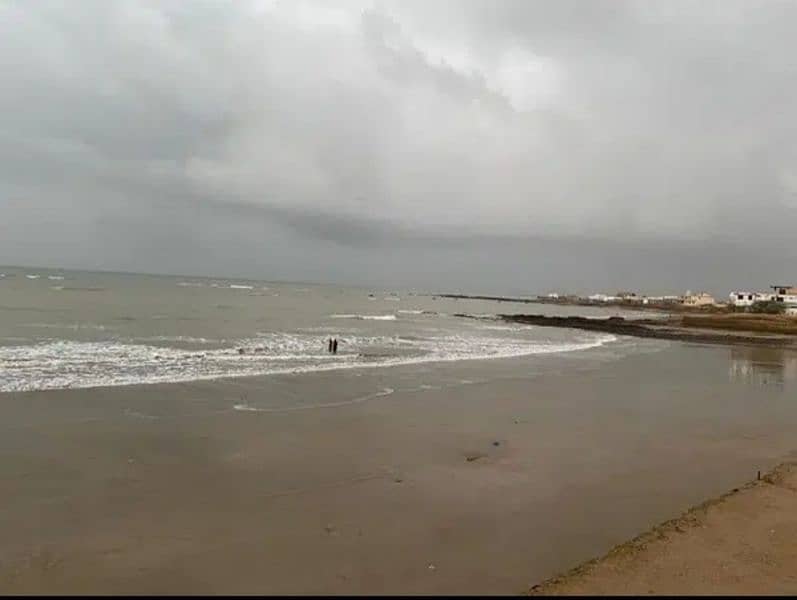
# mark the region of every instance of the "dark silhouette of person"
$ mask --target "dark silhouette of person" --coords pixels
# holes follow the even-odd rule
[[[332,343],[332,350],[333,354],[337,354],[338,344],[338,340],[335,338]]]
[[[333,350],[333,342],[332,338],[329,338],[328,345],[328,351],[330,354]]]

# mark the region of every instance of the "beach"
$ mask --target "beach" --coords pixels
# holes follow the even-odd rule
[[[595,331],[543,325],[574,317],[638,319],[634,313],[585,307],[541,306],[543,324],[505,321],[498,315],[522,312],[528,305],[424,296],[413,292],[250,281],[56,271],[4,270],[0,323],[0,589],[4,593],[320,593],[526,594],[530,588],[593,558],[706,500],[720,495],[795,456],[797,352],[783,347],[709,344],[624,334],[625,329]],[[326,352],[329,338],[341,340],[338,354]]]
[[[725,349],[653,341],[620,361],[607,349],[543,358],[532,370],[524,359],[404,367],[182,383],[4,394],[0,410],[0,483],[4,500],[0,518],[0,589],[6,593],[523,593],[535,584],[596,556],[647,529],[776,465],[792,453],[797,411],[793,406],[788,370],[761,373],[754,356],[733,356]],[[739,362],[752,370],[730,369]]]
[[[797,462],[782,464],[743,486],[691,509],[679,517],[657,526],[630,541],[613,548],[606,556],[589,562],[532,588],[531,595],[601,595],[610,594],[633,595],[733,595],[764,594],[793,595],[797,589],[795,571],[797,553]]]

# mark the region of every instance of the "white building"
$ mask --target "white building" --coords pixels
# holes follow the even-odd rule
[[[643,297],[642,302],[644,304],[654,304],[679,303],[681,299],[680,296],[674,295],[664,295],[660,296],[647,296]]]
[[[797,306],[797,286],[771,286],[774,292],[774,300],[778,302],[782,302],[788,305],[793,305]]]
[[[605,303],[612,302],[618,302],[621,298],[617,296],[612,296],[600,293],[596,294],[593,294],[587,297],[589,300],[595,302],[601,302]]]
[[[729,301],[731,305],[739,307],[748,307],[757,302],[773,301],[775,294],[764,292],[732,291],[729,296]]]

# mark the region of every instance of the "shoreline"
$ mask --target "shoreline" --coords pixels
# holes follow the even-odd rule
[[[609,302],[593,301],[586,299],[575,300],[571,299],[555,299],[540,297],[527,297],[453,294],[435,294],[434,297],[446,298],[458,300],[484,300],[500,302],[520,303],[589,308],[618,309],[641,312],[696,314],[724,314],[728,312],[720,307],[711,308],[686,306],[681,304],[656,302],[646,304],[630,301],[613,301]]]
[[[756,479],[690,508],[677,517],[656,525],[637,536],[612,548],[609,552],[532,586],[528,595],[683,594],[796,593],[797,581],[794,577],[797,542],[790,534],[797,526],[797,462],[790,461],[782,463]]]
[[[783,348],[797,348],[797,338],[787,334],[762,335],[752,331],[734,331],[723,329],[709,330],[686,326],[682,320],[667,320],[639,319],[629,320],[622,317],[594,318],[575,316],[568,317],[520,314],[502,314],[497,317],[507,322],[546,327],[568,328],[644,338],[650,338],[718,345],[752,345]],[[461,313],[454,316],[475,318]]]
[[[603,354],[541,357],[533,369],[526,361],[450,363],[438,369],[318,373],[297,378],[279,377],[10,394],[0,407],[0,491],[8,500],[0,518],[0,586],[9,593],[169,593],[372,594],[387,591],[399,594],[525,594],[533,584],[597,555],[643,530],[782,461],[792,449],[797,412],[790,389],[743,387],[725,379],[728,357],[724,349],[663,345],[655,352],[630,353],[625,361]],[[387,386],[395,389],[395,394],[355,403]],[[259,411],[230,410],[241,402]],[[673,393],[673,373],[677,373],[679,393]],[[718,393],[703,394],[708,384]]]

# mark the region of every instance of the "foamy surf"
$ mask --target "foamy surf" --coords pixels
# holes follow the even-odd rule
[[[332,314],[329,318],[340,319],[372,320],[381,321],[391,321],[396,320],[397,316],[392,314],[386,315],[370,315],[348,314]]]
[[[325,339],[315,335],[269,333],[256,338],[240,340],[232,346],[196,350],[140,343],[65,341],[51,341],[30,345],[0,346],[0,391],[8,392],[165,383],[265,375],[295,374],[343,369],[375,368],[426,363],[492,359],[577,351],[598,347],[616,340],[613,335],[593,335],[572,343],[559,343],[518,339],[461,335],[413,339],[391,336],[340,336],[341,350],[336,356],[326,352]]]

